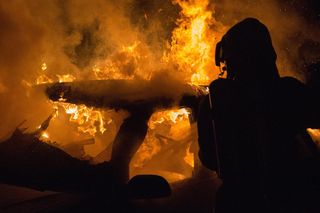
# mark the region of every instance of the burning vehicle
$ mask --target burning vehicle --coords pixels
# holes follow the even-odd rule
[[[177,21],[177,25],[172,33],[171,43],[168,43],[156,67],[151,62],[155,63],[155,55],[144,42],[138,39],[127,46],[123,46],[105,59],[98,58],[90,69],[86,68],[81,74],[59,74],[51,73],[50,67],[46,61],[41,64],[38,75],[33,83],[24,79],[23,83],[28,91],[28,96],[45,95],[46,103],[51,108],[43,124],[24,134],[27,128],[21,127],[17,128],[10,138],[2,144],[5,150],[10,149],[10,145],[15,146],[13,141],[29,141],[31,147],[23,147],[19,149],[32,152],[33,143],[45,143],[41,149],[47,149],[51,147],[53,153],[60,153],[66,161],[63,165],[80,160],[79,163],[90,167],[88,162],[99,167],[103,164],[107,165],[106,173],[111,177],[127,182],[129,178],[139,174],[155,174],[163,176],[170,182],[184,179],[194,175],[194,167],[201,165],[197,162],[196,125],[197,108],[202,97],[207,94],[206,87],[213,77],[208,68],[212,65],[213,52],[212,47],[216,39],[216,34],[209,34],[209,26],[215,23],[212,13],[208,8],[209,1],[188,2],[174,2],[183,9],[180,14],[182,19]],[[94,46],[91,33],[99,28],[95,21],[88,29],[84,29],[80,43],[74,50],[75,58],[80,61],[81,55],[87,45]],[[41,174],[16,182],[11,178],[4,179],[12,183],[29,186],[28,180],[39,179],[39,187],[36,182],[29,185],[38,188],[58,190],[48,185],[41,186]],[[59,166],[45,163],[35,169],[41,172],[49,170],[62,176],[66,168],[59,172]],[[20,167],[29,168],[44,156],[34,154],[35,160],[26,160],[31,164]],[[14,155],[17,164],[24,158],[22,150],[21,160],[18,153]],[[83,62],[73,61],[79,67],[85,66]],[[168,73],[169,70],[177,70],[179,74],[173,73]],[[18,176],[23,174],[13,172],[12,176]],[[54,158],[55,154],[51,155],[47,153],[49,159]],[[66,127],[66,123],[70,122],[71,126]],[[163,165],[157,168],[154,164]],[[143,17],[148,20],[147,13]],[[77,171],[76,173],[89,173]],[[15,168],[19,166],[9,166]]]
[[[272,26],[275,39],[275,46],[279,48],[281,75],[289,74],[304,80],[305,74],[297,71],[302,66],[296,63],[300,43],[306,39],[317,40],[320,31],[307,26],[304,32],[299,28],[304,22],[294,18],[286,19],[275,11],[284,6],[276,0],[265,4],[269,12],[275,14],[275,19],[282,18],[279,22],[272,19],[254,4],[241,12],[227,1],[192,0],[156,1],[109,1],[97,0],[93,2],[68,0],[70,1],[33,1],[6,3],[1,3],[0,18],[4,24],[2,39],[11,42],[3,42],[4,52],[0,65],[4,72],[0,74],[0,95],[3,101],[0,106],[4,113],[3,122],[0,127],[2,142],[0,146],[0,158],[1,182],[43,190],[49,190],[75,193],[112,192],[118,194],[137,193],[135,197],[144,197],[138,193],[150,187],[149,197],[168,196],[173,185],[191,179],[217,179],[215,174],[205,170],[198,159],[197,130],[197,112],[200,101],[208,92],[207,86],[222,73],[214,67],[214,47],[229,26],[244,16],[259,16]],[[319,143],[319,130],[307,129],[316,148]],[[152,191],[151,185],[159,186],[161,190]],[[320,59],[315,57],[314,61],[305,63],[311,64]],[[15,74],[7,75],[12,69]],[[287,30],[281,27],[287,23]],[[306,59],[310,53],[306,50]],[[14,17],[19,12],[19,18]],[[11,47],[18,44],[18,48]]]

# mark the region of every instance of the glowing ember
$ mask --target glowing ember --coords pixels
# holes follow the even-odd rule
[[[41,68],[43,71],[47,70],[47,64],[45,63],[44,62],[41,66]]]
[[[48,133],[45,131],[43,132],[42,132],[39,138],[40,140],[44,142],[49,141],[50,138]]]

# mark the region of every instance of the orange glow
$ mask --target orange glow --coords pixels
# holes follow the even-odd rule
[[[41,67],[41,71],[42,71],[39,75],[36,80],[36,84],[38,85],[39,84],[43,84],[50,83],[54,82],[51,78],[46,75],[45,73],[47,69],[47,65],[46,63],[42,63],[40,69]]]
[[[167,62],[171,61],[177,64],[180,72],[184,72],[187,78],[186,81],[196,85],[207,85],[212,80],[212,76],[208,75],[210,70],[211,72],[214,66],[213,62],[214,54],[213,49],[217,35],[209,28],[216,23],[212,16],[212,11],[208,10],[209,0],[195,0],[191,1],[175,0],[174,3],[178,4],[181,8],[180,17],[177,21],[178,27],[173,32],[172,41],[169,47],[169,51],[165,54],[164,59]]]
[[[192,167],[194,167],[194,153],[191,153],[190,150],[191,146],[190,145],[186,151],[186,157],[185,155],[184,159],[186,162],[188,164]]]
[[[157,154],[161,152],[163,148],[168,153],[172,152],[181,157],[183,161],[190,166],[194,168],[194,157],[193,153],[190,153],[190,148],[191,142],[189,136],[190,136],[191,126],[189,120],[189,115],[190,113],[187,109],[183,108],[182,109],[178,109],[162,111],[159,111],[153,114],[150,119],[148,124],[149,126],[149,130],[144,142],[139,149],[136,154],[132,162],[132,168],[143,168],[151,159],[156,158]],[[190,175],[184,174],[186,173],[181,174],[170,172],[161,171],[161,175],[165,174],[166,178],[170,181],[176,181],[187,178]],[[175,147],[185,147],[185,151],[176,150]],[[175,159],[165,159],[169,162]]]
[[[43,71],[47,70],[47,64],[45,63],[44,62],[41,66],[41,68]]]
[[[59,83],[66,82],[71,82],[77,79],[72,75],[70,74],[66,74],[64,75],[57,75],[58,79],[59,79],[58,81]]]
[[[106,131],[103,115],[101,111],[88,107],[84,105],[80,105],[65,103],[66,100],[62,97],[56,102],[50,102],[53,108],[56,112],[55,117],[59,116],[59,108],[62,108],[66,114],[70,116],[69,121],[78,125],[78,131],[82,133],[87,133],[93,137],[98,132],[102,134]],[[59,83],[64,82],[71,82],[77,79],[73,75],[69,74],[63,75],[56,75]],[[36,80],[36,84],[52,83],[53,81],[52,79],[48,78],[45,74],[41,74]],[[47,132],[43,132],[41,136],[44,140],[48,140],[49,136]],[[41,69],[44,73],[48,68],[45,62],[41,65]]]
[[[141,46],[139,41],[135,41],[130,45],[120,47],[120,50],[113,54],[111,57],[101,61],[99,61],[93,66],[92,71],[95,79],[100,80],[114,79],[118,79],[131,80],[137,77],[144,79],[150,79],[150,75],[147,73],[145,73],[141,70],[144,69],[148,66],[146,56],[146,51]]]
[[[49,134],[45,131],[44,131],[40,134],[39,138],[41,141],[46,142],[50,140]]]
[[[41,74],[43,75],[38,76],[36,80],[36,83],[37,85],[42,84],[50,83],[54,82],[53,80],[46,75],[45,74]]]
[[[151,129],[155,128],[155,125],[160,124],[166,121],[171,123],[174,124],[175,124],[180,121],[188,120],[190,112],[188,112],[188,110],[184,108],[180,108],[182,109],[170,110],[164,111],[160,111],[156,113],[154,113],[150,120],[148,124]]]
[[[96,136],[94,135],[99,131],[102,135],[106,130],[104,122],[104,118],[100,110],[95,110],[91,107],[87,107],[84,105],[80,105],[72,104],[61,102],[55,102],[54,104],[58,107],[62,107],[64,110],[66,114],[70,116],[69,121],[78,125],[78,131],[83,133],[87,133],[92,136]]]
[[[319,148],[320,146],[320,129],[314,129],[308,128],[307,131],[311,137],[314,142],[318,145]]]
[[[209,0],[194,0],[190,1],[178,0],[172,1],[181,7],[180,18],[176,21],[177,27],[173,30],[171,40],[163,54],[162,60],[159,60],[164,67],[174,67],[174,71],[177,75],[182,76],[181,80],[187,84],[202,85],[208,85],[214,78],[212,70],[214,66],[214,52],[213,48],[221,34],[212,31],[217,24],[212,15],[212,11],[209,7]],[[184,149],[179,155],[182,161],[189,169],[194,166],[194,153],[190,152],[191,142],[197,139],[191,137],[189,133],[192,129],[189,119],[190,111],[184,108],[155,112],[151,117],[148,123],[149,130],[144,142],[139,149],[132,162],[132,166],[136,168],[140,168],[145,166],[147,162],[153,158],[171,143],[175,143]],[[139,79],[150,80],[154,71],[150,67],[154,68],[154,65],[149,67],[149,51],[138,38],[136,41],[127,44],[120,47],[106,58],[94,61],[94,64],[87,74],[85,79],[94,79],[98,80],[117,79],[132,80]],[[110,130],[107,126],[114,121],[108,116],[108,112],[83,105],[71,104],[65,99],[61,97],[58,102],[49,102],[57,112],[56,117],[60,117],[67,116],[69,122],[77,127],[77,135],[83,136],[88,134],[93,137],[98,135],[108,134],[108,131],[117,131],[117,129]],[[68,73],[61,75],[49,75],[48,70],[48,65],[45,63],[40,64],[41,72],[36,80],[36,84],[40,84],[56,82],[70,82],[78,80],[83,80]],[[190,174],[184,173],[176,173],[172,171],[167,174],[172,179],[178,180],[186,178]],[[41,136],[44,140],[49,140],[50,132],[43,132]],[[221,32],[225,30],[220,26]],[[148,19],[147,14],[144,19]]]

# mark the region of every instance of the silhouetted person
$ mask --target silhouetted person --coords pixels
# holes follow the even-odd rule
[[[217,45],[216,54],[216,66],[222,66],[227,73],[227,78],[213,81],[210,85],[210,94],[203,101],[200,107],[198,121],[199,144],[200,148],[199,155],[202,162],[206,167],[217,171],[223,181],[222,185],[217,194],[216,207],[216,212],[294,212],[295,208],[294,204],[287,205],[293,201],[301,202],[296,197],[306,189],[300,186],[304,180],[301,171],[302,164],[299,156],[295,137],[309,127],[320,127],[320,108],[313,100],[313,96],[306,86],[297,80],[290,77],[280,78],[276,64],[277,55],[273,47],[269,32],[265,25],[252,18],[247,18],[231,28]],[[292,206],[292,210],[287,209]]]

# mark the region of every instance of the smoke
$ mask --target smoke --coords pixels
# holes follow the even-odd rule
[[[52,40],[47,27],[31,11],[34,6],[33,4],[28,5],[23,1],[12,1],[8,2],[1,2],[0,7],[0,21],[1,25],[0,42],[0,70],[1,68],[0,77],[1,86],[0,101],[1,99],[0,107],[2,115],[2,120],[0,126],[0,132],[2,136],[15,127],[19,123],[25,119],[29,119],[31,114],[36,117],[34,110],[37,105],[33,104],[34,102],[28,96],[23,80],[27,81],[35,77],[37,71],[48,49],[52,49],[51,42],[46,42]],[[50,20],[50,15],[48,11],[47,16],[42,17]],[[37,13],[38,9],[33,11]]]

